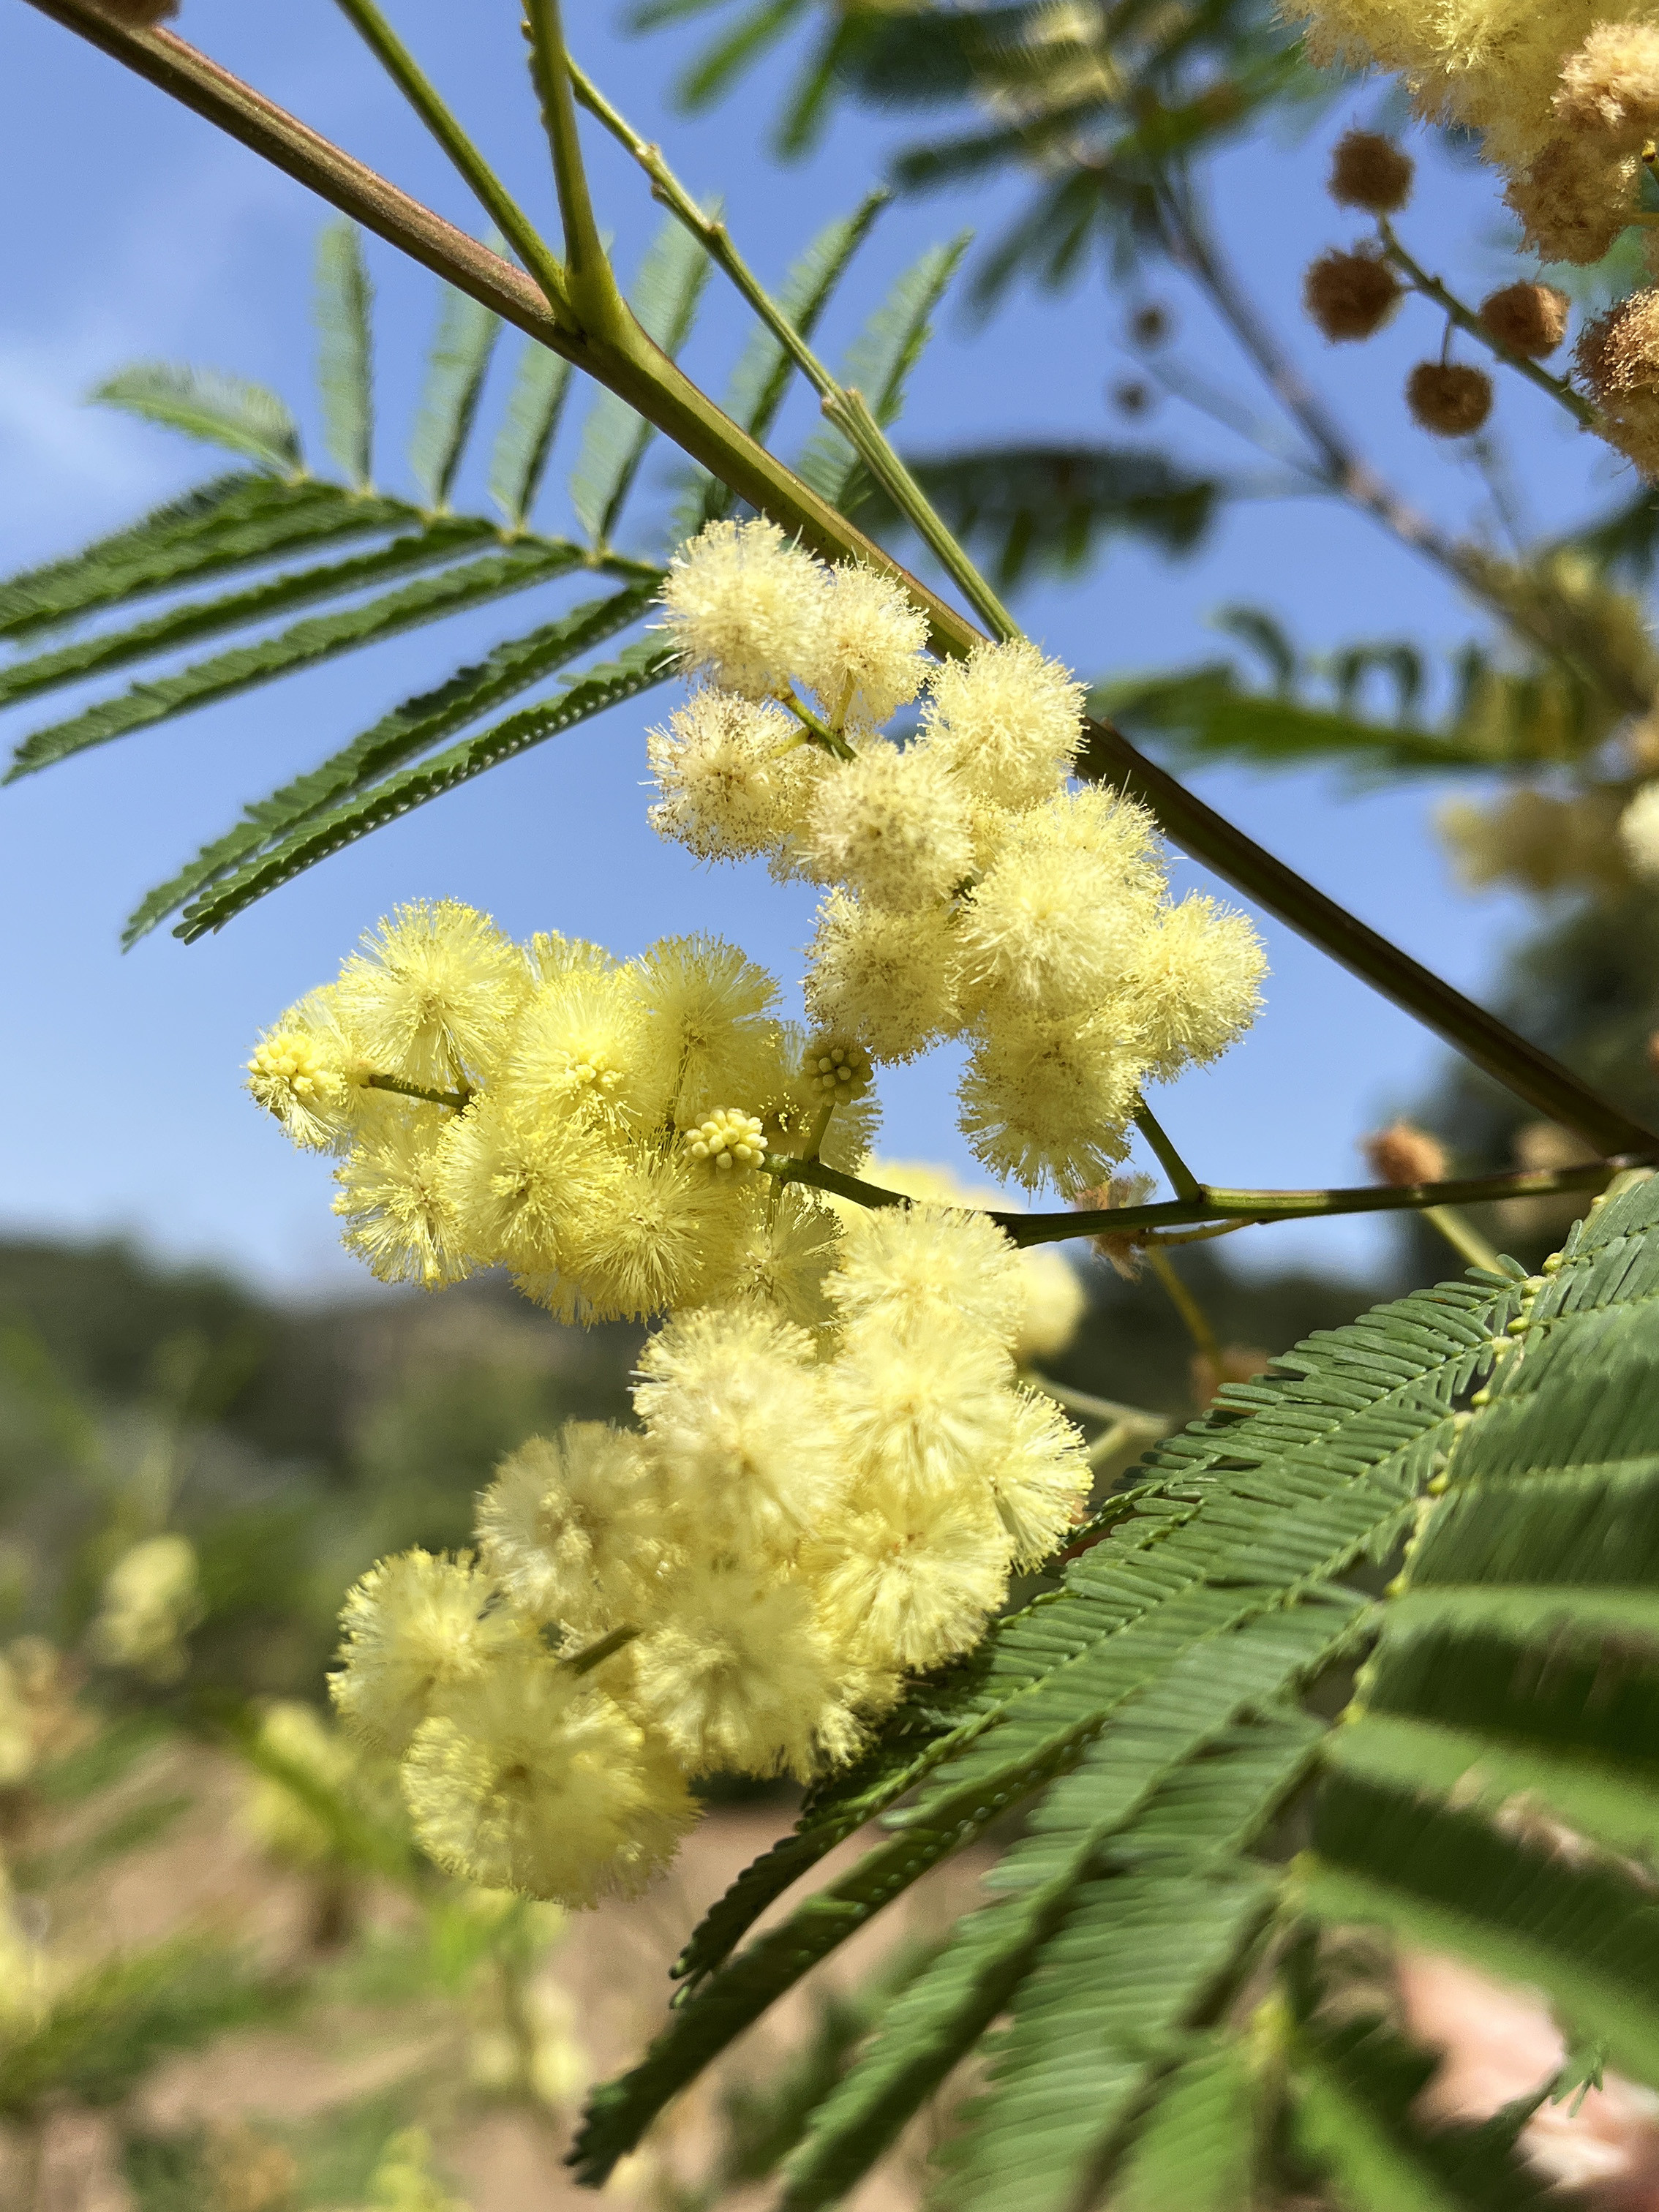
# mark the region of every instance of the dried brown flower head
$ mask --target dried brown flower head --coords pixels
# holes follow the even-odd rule
[[[1443,1146],[1434,1136],[1403,1120],[1397,1120],[1388,1128],[1362,1139],[1360,1149],[1377,1181],[1396,1188],[1444,1180],[1449,1160]]]
[[[1650,477],[1659,477],[1659,289],[1648,288],[1630,295],[1583,328],[1575,351],[1575,366],[1601,412],[1601,432]]]
[[[1601,258],[1634,213],[1633,189],[1638,165],[1635,155],[1610,154],[1604,142],[1581,137],[1552,140],[1522,175],[1512,179],[1504,197],[1523,224],[1527,243],[1544,258],[1584,265]]]
[[[1388,137],[1353,129],[1346,133],[1335,145],[1328,189],[1336,202],[1382,216],[1404,208],[1412,192],[1415,163]]]
[[[1607,21],[1595,25],[1581,47],[1565,63],[1553,103],[1555,112],[1570,129],[1600,137],[1610,146],[1637,153],[1659,126],[1659,30],[1642,23]]]
[[[1407,397],[1411,413],[1419,426],[1434,434],[1449,437],[1468,434],[1480,428],[1490,415],[1493,394],[1491,379],[1481,369],[1461,364],[1423,362],[1413,368],[1407,382]]]
[[[1565,338],[1571,304],[1567,295],[1552,285],[1519,282],[1490,293],[1479,307],[1480,320],[1493,338],[1514,352],[1538,360],[1553,351]]]
[[[1308,313],[1326,337],[1335,343],[1366,339],[1380,327],[1401,295],[1401,288],[1393,270],[1376,253],[1333,251],[1319,257],[1309,266],[1304,279],[1304,301]]]
[[[1149,1202],[1155,1186],[1152,1178],[1144,1174],[1131,1172],[1113,1176],[1108,1184],[1079,1190],[1070,1202],[1079,1211],[1115,1210],[1127,1207],[1138,1207]],[[1098,1234],[1090,1240],[1095,1251],[1108,1261],[1117,1275],[1132,1281],[1139,1278],[1144,1264],[1144,1252],[1131,1234]]]

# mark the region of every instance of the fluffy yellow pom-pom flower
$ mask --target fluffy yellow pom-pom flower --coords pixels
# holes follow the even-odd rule
[[[674,556],[661,594],[668,629],[688,672],[705,675],[716,685],[757,700],[775,692],[820,658],[826,599],[824,570],[811,554],[788,542],[776,524],[758,520],[713,522]]]
[[[908,912],[945,896],[972,872],[974,856],[969,813],[947,769],[920,745],[902,751],[884,740],[874,740],[854,760],[824,774],[814,789],[797,850],[801,871],[818,882],[846,884],[873,905]]]
[[[923,653],[928,634],[927,618],[894,578],[859,564],[846,562],[830,570],[815,652],[800,664],[799,675],[817,694],[829,714],[853,726],[879,727],[918,695],[929,670]]]
[[[596,1684],[546,1660],[526,1657],[447,1692],[441,1710],[421,1723],[403,1765],[404,1794],[417,1837],[429,1855],[445,1869],[487,1888],[509,1889],[574,1906],[590,1905],[607,1893],[636,1894],[668,1860],[698,1815],[682,1775],[667,1750]]]
[[[477,1504],[477,1534],[482,1559],[514,1607],[537,1622],[562,1626],[580,1639],[624,1625],[644,1626],[663,1603],[662,1581],[675,1556],[642,1438],[601,1422],[568,1423],[554,1438],[532,1437],[507,1457]]]
[[[448,900],[404,906],[364,942],[364,951],[346,962],[337,987],[338,1016],[374,1069],[434,1090],[452,1091],[459,1081],[479,1081],[495,1066],[531,985],[529,968],[518,947],[497,931],[489,917],[458,902]]]
[[[950,912],[942,906],[907,913],[889,912],[836,889],[820,908],[816,934],[809,948],[805,994],[809,1010],[825,1027],[854,1036],[880,1060],[913,1059],[956,1024],[958,1009],[958,945]]]
[[[641,1356],[634,1405],[651,1441],[674,1528],[688,1547],[734,1552],[744,1562],[786,1561],[839,1474],[838,1455],[808,1334],[750,1305],[678,1315],[653,1336]]]
[[[921,1204],[850,1212],[845,1226],[841,1267],[827,1284],[829,1293],[846,1316],[920,1331],[937,1324],[947,1330],[964,1320],[982,1328],[993,1343],[1006,1349],[1013,1343],[1021,1324],[1028,1291],[1019,1253],[987,1215]]]
[[[466,1554],[453,1559],[416,1549],[380,1562],[349,1592],[343,1613],[339,1669],[330,1676],[330,1689],[343,1723],[352,1734],[377,1751],[401,1753],[428,1712],[438,1690],[477,1679],[522,1647],[526,1632],[522,1623],[500,1607],[498,1587]]]
[[[823,1532],[805,1561],[828,1632],[849,1659],[878,1668],[926,1669],[973,1647],[1006,1590],[1012,1542],[984,1499],[975,1506],[964,1499],[893,1499],[848,1516]]]
[[[634,1666],[630,1703],[660,1731],[681,1763],[691,1772],[723,1768],[756,1775],[789,1771],[805,1779],[827,1759],[846,1755],[857,1735],[842,1694],[842,1670],[836,1652],[817,1624],[811,1593],[803,1583],[767,1571],[709,1566],[678,1580],[672,1616],[630,1649]]]
[[[1061,786],[1081,746],[1084,687],[1027,640],[976,645],[965,659],[944,661],[934,673],[925,714],[926,747],[974,795],[1016,809],[1028,808]]]
[[[647,758],[660,797],[648,812],[658,834],[683,844],[702,859],[715,860],[751,857],[774,851],[796,830],[826,759],[808,744],[800,725],[775,705],[753,702],[734,693],[704,688],[671,716],[668,730],[654,729],[647,734]]]
[[[390,1282],[415,1281],[429,1290],[465,1278],[473,1264],[459,1240],[455,1217],[443,1186],[440,1153],[447,1128],[438,1109],[419,1109],[403,1122],[388,1122],[379,1133],[356,1147],[335,1174],[340,1188],[332,1207],[346,1222],[343,1240],[380,1279]]]

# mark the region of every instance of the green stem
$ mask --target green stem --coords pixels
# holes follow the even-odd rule
[[[1423,1218],[1431,1224],[1447,1241],[1470,1265],[1493,1272],[1499,1272],[1499,1255],[1464,1216],[1461,1210],[1450,1206],[1433,1206],[1423,1208]]]
[[[1595,409],[1565,380],[1549,373],[1537,362],[1510,348],[1492,335],[1476,313],[1454,295],[1441,280],[1429,275],[1402,245],[1386,216],[1378,216],[1377,227],[1385,255],[1415,291],[1443,309],[1451,323],[1474,338],[1498,360],[1550,396],[1584,428],[1594,429],[1598,420]]]
[[[555,310],[568,309],[565,272],[543,239],[465,132],[437,90],[392,29],[373,0],[337,0],[340,6],[435,138],[539,285]]]
[[[1656,1154],[1651,1151],[1638,1158],[1604,1159],[1558,1170],[1524,1170],[1405,1187],[1378,1185],[1307,1190],[1226,1189],[1206,1187],[1200,1197],[1139,1206],[1033,1214],[988,1210],[988,1216],[1021,1249],[1080,1237],[1119,1236],[1212,1221],[1218,1228],[1387,1211],[1422,1211],[1437,1206],[1598,1190],[1624,1169],[1650,1164]],[[783,1182],[802,1182],[872,1207],[909,1204],[908,1197],[810,1159],[772,1155],[763,1169]]]
[[[362,1087],[372,1088],[410,1097],[426,1103],[439,1105],[457,1112],[464,1111],[470,1103],[472,1094],[470,1089],[450,1092],[425,1088],[388,1075],[372,1073],[362,1079]]]
[[[1163,1167],[1177,1197],[1188,1200],[1202,1197],[1205,1188],[1190,1169],[1143,1100],[1135,1115],[1136,1124]]]
[[[1069,1411],[1105,1422],[1158,1422],[1162,1418],[1140,1408],[1073,1389],[1035,1370],[1024,1370],[1019,1379],[1041,1392]]]
[[[803,726],[805,738],[843,761],[850,761],[856,757],[852,747],[841,734],[821,719],[800,697],[793,686],[787,686],[779,696],[780,702]]]
[[[858,387],[847,386],[823,400],[822,412],[842,433],[934,554],[995,637],[1006,641],[1019,635],[1021,629],[891,445]]]
[[[572,93],[571,69],[563,38],[558,0],[525,0],[525,24],[531,47],[532,71],[550,144],[563,229],[568,292],[574,307],[588,333],[623,336],[635,320],[618,291],[591,201]]]
[[[928,617],[936,650],[964,654],[980,638],[971,623],[874,544],[726,416],[631,323],[613,335],[574,329],[528,278],[170,33],[131,27],[90,0],[29,0],[29,4],[142,76],[409,256],[603,383],[758,511],[770,516],[826,559],[860,561],[896,578]],[[1084,772],[1111,779],[1152,808],[1169,836],[1246,895],[1410,1012],[1540,1114],[1585,1139],[1599,1153],[1650,1156],[1656,1142],[1651,1133],[1312,886],[1138,751],[1117,730],[1091,721]]]
[[[560,1660],[559,1665],[576,1676],[586,1674],[636,1638],[641,1632],[638,1626],[623,1625],[569,1656]]]
[[[1147,1260],[1178,1312],[1199,1358],[1210,1364],[1219,1380],[1220,1347],[1217,1336],[1200,1304],[1177,1273],[1173,1264],[1160,1250],[1148,1249]]]
[[[763,287],[732,240],[725,223],[707,216],[667,163],[659,146],[646,141],[573,61],[568,67],[575,94],[646,172],[655,196],[690,231],[790,355],[819,394],[824,416],[839,429],[934,553],[994,635],[1006,640],[1019,635],[1018,625],[902,462],[857,388],[842,386],[809,345],[775,299]]]

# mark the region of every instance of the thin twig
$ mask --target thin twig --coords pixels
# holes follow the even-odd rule
[[[1653,1164],[1659,1149],[1554,1170],[1523,1170],[1409,1186],[1371,1185],[1319,1189],[1225,1189],[1206,1186],[1200,1196],[1139,1206],[1033,1214],[985,1210],[1015,1245],[1024,1248],[1081,1237],[1121,1236],[1205,1222],[1239,1225],[1389,1211],[1423,1211],[1431,1206],[1599,1190],[1620,1171]],[[763,1169],[783,1182],[804,1182],[869,1207],[909,1205],[908,1197],[813,1161],[775,1154],[765,1161]]]
[[[625,331],[633,319],[618,290],[592,204],[575,117],[570,64],[562,33],[558,0],[526,0],[525,27],[530,42],[532,73],[551,153],[564,236],[567,286],[572,304],[586,330],[612,335]]]
[[[1214,1370],[1219,1380],[1221,1349],[1213,1328],[1197,1298],[1178,1273],[1171,1261],[1160,1250],[1148,1249],[1149,1263],[1175,1306],[1189,1336],[1198,1358]]]
[[[568,64],[574,94],[629,154],[651,180],[653,194],[687,228],[783,346],[819,394],[823,413],[850,444],[922,538],[994,634],[1006,640],[1018,635],[1018,627],[896,453],[859,390],[841,385],[761,282],[736,245],[724,222],[707,214],[674,173],[657,144],[647,141],[573,60]]]
[[[1434,1206],[1423,1208],[1423,1216],[1468,1263],[1478,1267],[1497,1271],[1500,1255],[1455,1206]]]
[[[1204,1187],[1143,1101],[1135,1114],[1135,1123],[1163,1167],[1178,1199],[1194,1199],[1202,1196]]]
[[[1452,324],[1474,338],[1505,365],[1547,393],[1585,429],[1595,429],[1597,418],[1595,408],[1567,382],[1498,340],[1474,312],[1457,298],[1440,279],[1429,276],[1402,244],[1385,215],[1377,216],[1377,229],[1385,256],[1406,278],[1411,288],[1441,308]]]
[[[389,1075],[372,1073],[362,1079],[362,1085],[410,1097],[422,1103],[441,1106],[456,1112],[464,1111],[471,1103],[471,1091],[448,1092],[422,1087]]]
[[[556,310],[567,307],[565,274],[557,258],[461,126],[458,119],[388,24],[373,0],[337,0],[342,9],[444,150]]]

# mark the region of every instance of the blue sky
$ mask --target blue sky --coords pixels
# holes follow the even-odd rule
[[[255,1029],[334,968],[361,931],[403,898],[452,894],[489,908],[516,934],[552,927],[633,951],[662,933],[702,927],[730,934],[794,985],[811,902],[755,872],[701,870],[645,826],[643,707],[623,709],[375,835],[191,949],[162,934],[123,957],[118,929],[140,894],[256,798],[406,695],[532,619],[525,599],[125,741],[0,793],[0,883],[12,1057],[0,1158],[0,1231],[57,1234],[125,1229],[169,1254],[215,1256],[286,1288],[349,1279],[334,1245],[325,1169],[292,1155],[240,1093],[239,1070]],[[7,11],[0,84],[0,161],[13,210],[0,354],[0,562],[8,569],[70,549],[216,470],[212,453],[79,400],[91,384],[134,357],[209,362],[272,385],[295,405],[320,453],[311,395],[311,255],[322,211],[299,189],[26,7]],[[1084,581],[1027,591],[1018,611],[1042,642],[1091,678],[1184,662],[1218,650],[1206,617],[1230,600],[1263,605],[1309,648],[1398,634],[1449,647],[1478,627],[1447,584],[1352,515],[1306,501],[1242,507],[1184,563],[1122,543]],[[1266,1018],[1227,1061],[1164,1094],[1158,1109],[1200,1171],[1220,1183],[1356,1181],[1355,1139],[1431,1078],[1440,1048],[1275,923],[1266,924],[1273,973]],[[1375,107],[1376,91],[1358,87],[1309,141],[1230,155],[1219,173],[1222,229],[1271,316],[1386,470],[1432,514],[1455,524],[1479,493],[1464,465],[1411,428],[1399,393],[1407,366],[1439,344],[1438,325],[1411,309],[1373,346],[1330,352],[1301,319],[1295,295],[1307,258],[1353,228],[1318,190],[1332,130]],[[1436,792],[1346,793],[1329,777],[1261,778],[1229,771],[1200,780],[1209,799],[1438,971],[1478,994],[1527,915],[1510,900],[1469,901],[1455,888],[1428,824]],[[984,331],[949,313],[916,380],[907,428],[915,447],[1024,434],[1166,441],[1190,458],[1248,461],[1218,430],[1170,405],[1128,433],[1103,396],[1123,372],[1119,306],[1095,283],[1058,302],[1022,292]],[[902,118],[844,118],[813,160],[781,170],[757,142],[782,76],[775,67],[708,117],[673,115],[666,89],[694,35],[624,40],[609,3],[568,9],[580,57],[699,191],[724,193],[730,222],[762,271],[776,274],[831,212],[852,206],[904,134]],[[467,196],[326,1],[186,0],[182,33],[458,222],[476,222]],[[520,73],[515,7],[404,0],[392,14],[532,209],[550,213],[544,160]],[[431,281],[376,246],[384,483],[408,490],[401,453],[436,304]],[[1574,514],[1614,481],[1545,400],[1507,388],[1498,416],[1540,519]],[[1419,252],[1477,294],[1492,278],[1495,202],[1484,177],[1434,161],[1407,226]],[[830,349],[921,247],[969,222],[987,235],[1021,196],[1002,185],[973,199],[903,203],[887,214],[842,300]],[[959,1160],[948,1054],[886,1079],[890,1152]],[[1247,1233],[1240,1257],[1361,1265],[1379,1249],[1375,1224],[1329,1223]],[[607,145],[594,146],[595,185],[623,266],[635,263],[658,218],[635,173]],[[687,364],[718,381],[743,341],[744,311],[715,282]],[[1241,391],[1244,374],[1176,284],[1167,288],[1194,355]],[[457,504],[480,504],[483,438]],[[785,448],[811,427],[804,405],[789,418]],[[508,345],[486,403],[499,407]]]

